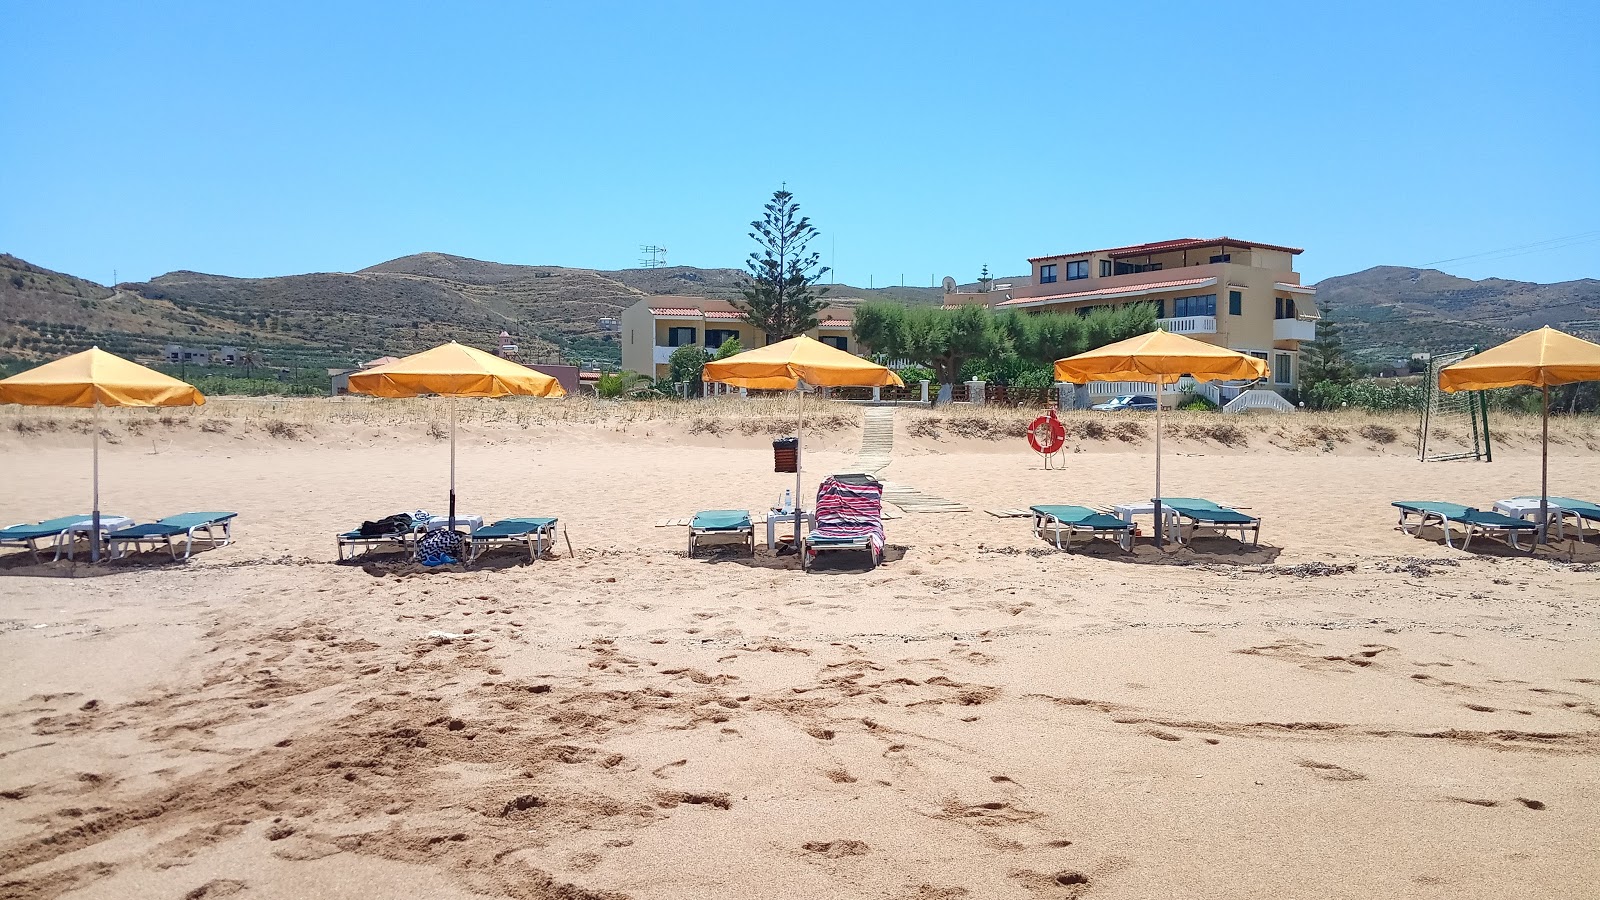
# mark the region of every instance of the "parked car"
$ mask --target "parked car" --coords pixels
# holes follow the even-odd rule
[[[1139,410],[1148,411],[1154,411],[1157,407],[1157,401],[1152,397],[1144,395],[1127,395],[1119,396],[1108,402],[1091,406],[1092,410],[1109,411]]]

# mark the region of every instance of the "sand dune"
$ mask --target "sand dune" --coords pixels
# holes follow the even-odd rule
[[[1537,460],[1520,423],[1493,464],[1414,462],[1407,449],[1346,434],[1326,449],[1297,425],[1251,422],[1243,446],[1179,433],[1166,463],[1167,490],[1245,505],[1267,522],[1259,549],[1211,538],[1191,549],[1061,552],[982,509],[1149,496],[1149,441],[1080,438],[1063,471],[1043,471],[1018,440],[988,440],[989,429],[902,414],[887,478],[972,506],[973,513],[911,515],[889,522],[890,563],[867,573],[841,560],[803,576],[790,556],[683,558],[684,530],[654,523],[699,509],[767,505],[792,481],[766,470],[767,423],[713,416],[617,421],[469,417],[460,454],[461,510],[487,516],[559,515],[572,544],[531,565],[508,551],[475,570],[421,574],[394,560],[335,565],[332,533],[364,519],[443,502],[445,447],[423,424],[305,418],[275,410],[297,433],[272,437],[259,416],[218,428],[117,423],[103,465],[105,509],[146,519],[186,509],[238,509],[237,543],[177,565],[142,559],[93,569],[0,560],[0,898],[740,897],[994,898],[1591,896],[1600,870],[1600,539],[1531,555],[1476,541],[1471,554],[1396,533],[1387,503],[1403,496],[1486,502],[1537,487]],[[14,522],[84,507],[88,456],[79,434],[60,428],[5,432],[0,518]],[[1566,432],[1551,467],[1558,493],[1595,494],[1600,477],[1592,434]],[[816,474],[847,465],[861,434],[850,414],[833,423],[807,465]]]

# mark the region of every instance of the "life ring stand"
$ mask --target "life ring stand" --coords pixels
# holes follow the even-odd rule
[[[1050,465],[1051,457],[1064,448],[1066,435],[1065,429],[1056,414],[1056,408],[1052,407],[1031,422],[1027,429],[1026,435],[1028,442],[1033,450],[1045,457],[1046,467]]]

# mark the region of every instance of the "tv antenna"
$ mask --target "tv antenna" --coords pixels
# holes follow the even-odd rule
[[[667,248],[654,245],[640,245],[641,258],[639,264],[640,268],[650,269],[663,267],[667,266]]]

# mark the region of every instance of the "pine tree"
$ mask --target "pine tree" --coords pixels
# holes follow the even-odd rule
[[[741,298],[731,301],[742,312],[744,321],[767,334],[769,343],[787,339],[816,327],[827,288],[815,285],[830,269],[818,266],[820,254],[806,250],[818,233],[806,217],[799,215],[799,207],[790,191],[778,190],[766,205],[763,217],[751,223],[750,237],[758,243],[760,250],[750,254],[747,264],[750,274],[741,288]]]
[[[1299,379],[1301,393],[1307,405],[1314,409],[1334,407],[1343,395],[1343,388],[1355,381],[1356,367],[1345,353],[1338,325],[1330,317],[1324,317],[1317,325],[1317,339],[1302,346]]]

